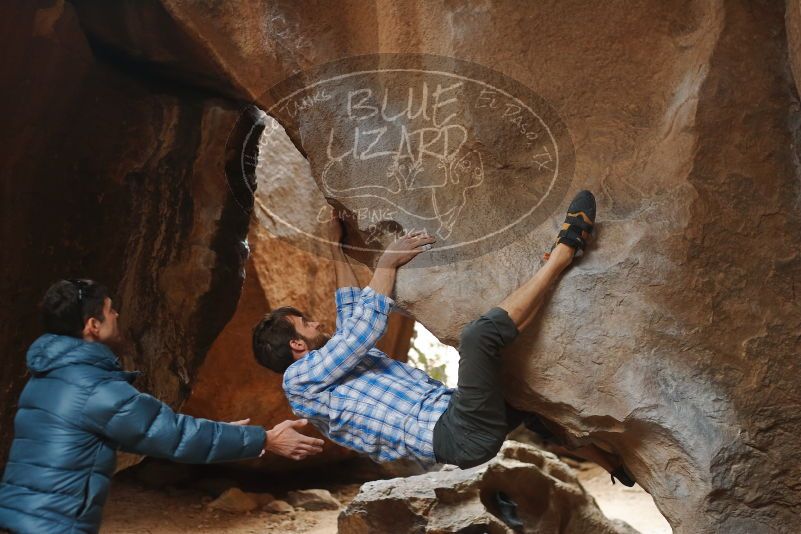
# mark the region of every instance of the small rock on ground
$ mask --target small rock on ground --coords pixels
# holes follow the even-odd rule
[[[289,513],[294,512],[294,507],[285,501],[281,500],[274,500],[266,505],[264,508],[266,510],[273,513]]]
[[[341,503],[335,498],[331,494],[328,490],[320,489],[309,489],[307,490],[289,491],[287,500],[292,506],[310,511],[329,510],[337,510],[341,507]]]
[[[210,509],[228,512],[247,512],[255,510],[259,507],[259,503],[250,495],[237,488],[230,488],[222,493],[218,498],[208,504]]]

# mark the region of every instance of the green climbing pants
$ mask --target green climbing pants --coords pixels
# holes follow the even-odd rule
[[[468,468],[486,462],[498,453],[508,433],[522,422],[526,414],[515,409],[506,403],[502,392],[500,351],[518,336],[517,328],[506,311],[498,307],[494,307],[464,327],[461,333],[459,349],[460,357],[457,388],[452,395],[449,406],[437,422],[433,431],[433,448],[437,462],[456,465],[462,468]]]

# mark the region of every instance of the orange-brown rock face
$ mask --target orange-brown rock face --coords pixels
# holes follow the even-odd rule
[[[384,244],[390,231],[425,221],[441,238],[430,260],[400,273],[397,300],[439,337],[455,343],[461,326],[530,276],[556,230],[567,194],[583,187],[598,193],[599,235],[588,255],[565,275],[538,321],[508,353],[509,401],[547,416],[574,435],[618,453],[638,481],[649,490],[677,532],[778,532],[794,530],[801,503],[797,450],[801,332],[801,232],[801,190],[798,167],[798,44],[798,4],[769,1],[700,0],[589,2],[264,2],[260,1],[191,3],[168,0],[124,4],[76,0],[77,12],[98,48],[138,60],[152,72],[255,103],[275,114],[309,160],[316,181],[329,199],[352,212],[363,245],[374,235]],[[380,74],[358,80],[345,62],[333,71],[317,70],[311,82],[327,76],[327,88],[282,110],[270,108],[288,95],[267,91],[275,82],[333,60],[375,53],[398,53],[417,74],[406,79],[397,76],[397,58],[355,61]],[[432,79],[429,96],[450,76],[471,71],[444,116],[399,114],[408,100],[395,94],[382,114],[379,87],[422,92],[424,80]],[[496,70],[496,74],[455,62],[422,58],[421,53],[460,58]],[[365,209],[380,213],[378,222],[357,216]],[[488,246],[444,248],[476,239]],[[403,146],[403,128],[419,137]],[[544,206],[531,216],[523,216],[526,206]],[[398,198],[393,184],[409,193]],[[354,138],[362,149],[348,152]],[[457,144],[443,151],[446,138]]]
[[[145,372],[138,385],[177,407],[186,396],[190,381],[213,340],[234,312],[243,276],[249,213],[233,201],[225,176],[225,166],[234,163],[226,152],[226,142],[236,155],[256,155],[257,145],[247,145],[245,131],[258,130],[258,110],[235,103],[166,83],[130,75],[95,59],[70,4],[55,1],[4,4],[2,41],[7,59],[0,68],[3,80],[1,167],[3,176],[2,219],[3,274],[0,278],[0,291],[6,304],[0,313],[0,460],[4,460],[13,430],[12,419],[20,389],[25,381],[25,350],[40,333],[37,305],[48,286],[60,278],[89,277],[109,285],[120,313],[120,326],[130,343],[119,353],[127,367]],[[243,181],[255,181],[251,170],[238,176]]]

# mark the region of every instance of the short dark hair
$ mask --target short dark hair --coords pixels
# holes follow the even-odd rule
[[[305,314],[296,308],[287,306],[279,308],[268,314],[254,327],[252,341],[254,356],[259,364],[281,375],[294,361],[289,341],[303,338],[296,330],[293,324],[287,317],[292,316],[305,317]]]
[[[90,317],[102,322],[105,318],[103,314],[104,299],[110,295],[106,287],[90,279],[70,279],[59,281],[51,285],[46,292],[41,303],[41,317],[42,325],[46,333],[76,337],[81,338],[85,323]]]

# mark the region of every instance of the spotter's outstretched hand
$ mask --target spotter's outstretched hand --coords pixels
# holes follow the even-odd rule
[[[265,446],[265,450],[289,458],[296,460],[301,460],[309,456],[322,452],[323,440],[307,436],[300,433],[296,430],[305,427],[308,422],[305,418],[298,420],[286,420],[267,431],[267,437]]]

